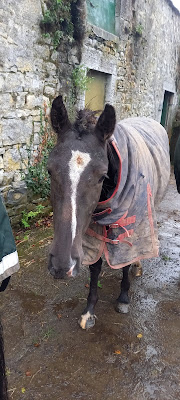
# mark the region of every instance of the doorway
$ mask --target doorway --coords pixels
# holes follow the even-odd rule
[[[87,89],[85,95],[85,107],[86,107],[94,111],[97,111],[102,112],[104,108],[105,102],[106,92],[106,88],[107,84],[108,74],[103,73],[95,70],[90,70],[87,75],[90,79],[89,84],[88,82]]]
[[[163,106],[162,111],[161,118],[161,122],[160,122],[163,127],[168,131],[168,124],[169,114],[170,106],[171,106],[173,102],[173,98],[174,94],[168,91],[165,91],[164,94]]]

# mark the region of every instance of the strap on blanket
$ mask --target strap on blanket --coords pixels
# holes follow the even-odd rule
[[[128,230],[124,227],[126,226],[136,222],[136,217],[135,215],[131,217],[126,218],[128,212],[124,212],[126,213],[118,220],[114,223],[109,225],[108,228],[104,227],[104,237],[93,230],[89,228],[87,229],[86,233],[90,236],[95,237],[100,240],[106,243],[114,244],[118,244],[121,242],[122,242],[126,243],[132,247],[132,243],[126,240],[123,240],[127,237],[130,237],[133,233],[134,232],[133,229],[129,230]],[[125,230],[125,232],[121,234],[115,239],[109,239],[107,236],[107,235],[111,230],[112,229],[117,228],[120,227]]]
[[[136,219],[136,215],[126,218],[128,211],[126,211],[124,215],[118,220],[114,223],[109,225],[110,228],[116,228],[121,227],[126,230],[124,227],[133,223],[135,223]]]
[[[112,210],[111,208],[106,208],[108,209],[105,209],[99,212],[95,213],[92,214],[92,217],[95,222],[103,218],[104,218],[104,217],[106,213],[109,214],[113,211]]]
[[[107,230],[105,231],[105,235],[103,236],[99,234],[92,230],[93,229],[88,228],[86,232],[89,236],[95,237],[100,240],[107,243],[114,244],[119,244],[121,242],[125,242],[132,246],[132,243],[129,242],[124,240],[124,238],[129,237],[133,234],[133,230],[126,231],[125,233],[121,234],[115,239],[109,239],[107,236]]]

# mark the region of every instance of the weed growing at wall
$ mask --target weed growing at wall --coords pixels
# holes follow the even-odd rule
[[[78,99],[87,89],[88,91],[88,85],[92,80],[93,78],[87,76],[88,69],[83,65],[80,65],[73,69],[71,76],[71,84],[69,96],[69,103],[68,108],[70,119],[74,119],[75,107]]]
[[[47,8],[43,10],[43,18],[40,23],[40,26],[45,37],[49,37],[55,49],[59,46],[60,42],[64,37],[69,38],[69,41],[73,39],[74,32],[74,28],[72,14],[72,5],[78,1],[76,0],[48,0],[46,4]]]
[[[45,207],[42,205],[40,204],[36,206],[36,210],[34,211],[28,211],[30,212],[23,211],[22,213],[22,217],[21,222],[24,228],[29,228],[30,226],[30,222],[38,215],[42,213]]]
[[[44,105],[44,110],[40,110],[40,123],[39,140],[39,144],[36,151],[34,150],[33,137],[31,138],[30,143],[27,149],[28,157],[26,168],[26,173],[22,175],[25,181],[28,189],[34,194],[40,195],[40,197],[44,199],[49,197],[50,191],[50,180],[47,169],[47,163],[50,151],[54,147],[55,143],[55,136],[51,129],[51,128],[47,114],[47,107],[48,106]]]
[[[143,32],[143,27],[140,22],[135,28],[135,35],[138,36],[142,36]]]

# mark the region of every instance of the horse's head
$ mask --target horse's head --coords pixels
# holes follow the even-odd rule
[[[49,258],[49,269],[52,275],[56,278],[63,278],[66,274],[69,276],[75,276],[83,259],[82,240],[83,233],[87,230],[92,214],[96,207],[100,196],[103,182],[108,170],[107,145],[107,141],[112,134],[115,126],[115,113],[114,108],[110,105],[106,105],[104,110],[97,121],[95,113],[89,110],[83,110],[79,111],[75,123],[71,126],[61,95],[53,101],[51,112],[51,117],[52,125],[58,136],[57,144],[50,154],[48,164],[48,168],[51,178],[51,199],[53,208],[54,220],[54,237]]]

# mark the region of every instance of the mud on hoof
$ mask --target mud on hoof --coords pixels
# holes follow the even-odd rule
[[[85,330],[92,328],[95,324],[95,322],[96,316],[92,314],[90,314],[90,312],[85,313],[87,314],[82,314],[79,321],[78,320],[80,327],[83,329],[87,329]]]
[[[129,311],[129,304],[125,303],[123,303],[117,302],[115,308],[116,311],[120,313],[127,314]]]

